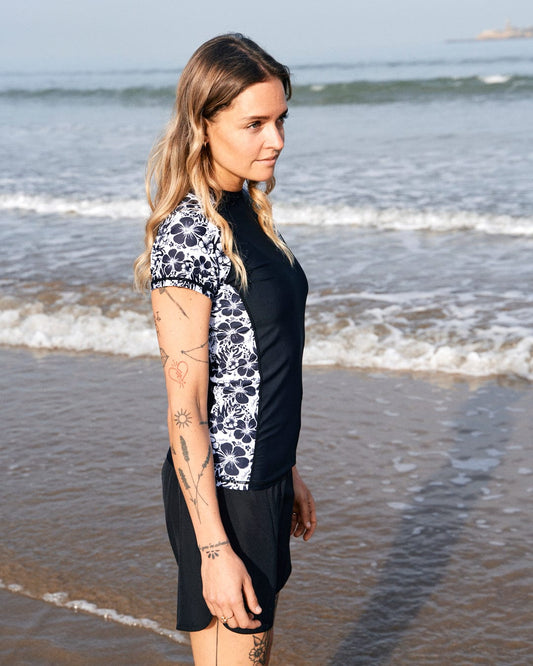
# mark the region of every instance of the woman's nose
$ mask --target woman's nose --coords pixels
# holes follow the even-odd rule
[[[284,130],[283,126],[279,126],[276,124],[272,124],[269,129],[269,133],[267,141],[267,146],[279,152],[283,149],[284,143]]]

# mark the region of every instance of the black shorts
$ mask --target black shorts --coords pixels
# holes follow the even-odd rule
[[[261,614],[256,616],[261,622],[260,628],[252,629],[230,629],[238,633],[257,633],[265,631],[273,627],[276,596],[286,582],[291,572],[291,564],[289,547],[291,516],[294,496],[291,470],[271,487],[259,490],[233,490],[217,486],[217,494],[222,521],[232,548],[245,564],[262,610]],[[202,595],[201,559],[192,522],[169,454],[163,465],[162,472],[163,497],[169,538],[178,566],[177,619],[176,628],[183,631],[197,631],[205,629],[213,618]]]

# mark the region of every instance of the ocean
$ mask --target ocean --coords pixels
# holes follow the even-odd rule
[[[533,379],[532,344],[533,195],[532,178],[531,101],[533,94],[533,49],[528,41],[510,45],[483,44],[451,45],[426,61],[365,63],[294,68],[295,91],[287,127],[287,145],[279,165],[274,195],[276,220],[290,243],[294,246],[310,278],[307,363],[374,369],[437,371],[469,376],[510,375]],[[0,344],[42,349],[56,349],[138,356],[157,355],[147,303],[131,292],[131,258],[139,252],[146,209],[143,184],[145,157],[170,114],[177,71],[92,73],[4,75],[0,80],[1,137],[5,158],[0,178],[1,242],[3,253]]]
[[[523,597],[531,587],[533,534],[526,519],[533,491],[530,422],[533,399],[533,41],[518,41],[441,44],[401,54],[379,53],[363,62],[292,65],[294,89],[273,198],[276,222],[308,275],[310,287],[306,325],[304,422],[300,457],[322,508],[320,546],[294,544],[295,573],[280,604],[280,637],[274,664],[490,663],[525,664],[532,649]],[[165,398],[148,298],[132,291],[132,262],[141,250],[145,217],[144,172],[148,152],[170,115],[178,68],[126,71],[0,72],[0,245],[2,249],[0,311],[3,531],[0,577],[3,597],[15,616],[20,603],[36,604],[21,612],[28,623],[2,623],[9,640],[1,657],[3,663],[70,663],[101,663],[104,654],[122,663],[190,663],[186,637],[173,631],[175,566],[164,533],[157,475],[166,449]],[[114,632],[106,643],[82,645],[71,639],[95,620],[133,631],[131,645],[158,637],[151,654],[127,653],[128,640]],[[394,620],[383,609],[394,595],[407,596],[397,576],[418,591],[405,609],[398,597]],[[422,550],[413,549],[412,538],[428,535]]]

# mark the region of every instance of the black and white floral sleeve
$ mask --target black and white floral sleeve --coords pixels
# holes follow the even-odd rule
[[[189,288],[201,293],[213,300],[230,269],[230,260],[222,253],[219,229],[207,219],[194,195],[188,194],[174,211],[161,223],[151,251],[151,289],[173,286]]]

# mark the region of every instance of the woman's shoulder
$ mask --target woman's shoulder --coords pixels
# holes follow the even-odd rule
[[[230,269],[230,261],[223,252],[219,228],[208,219],[197,197],[193,194],[188,194],[160,225],[151,252],[151,264],[152,288],[166,286],[189,286],[211,297],[217,292],[219,286],[226,278]]]
[[[176,207],[162,222],[159,227],[156,240],[157,244],[170,242],[185,249],[194,247],[198,245],[205,247],[220,244],[220,231],[216,225],[209,220],[204,211],[200,201],[194,193],[188,193]]]

